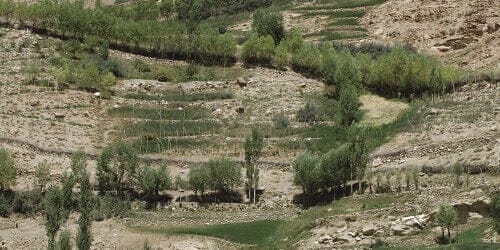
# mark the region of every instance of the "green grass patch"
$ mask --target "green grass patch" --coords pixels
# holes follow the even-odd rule
[[[342,19],[337,19],[333,22],[328,25],[330,26],[350,26],[359,25],[359,19],[357,18],[340,18]]]
[[[205,101],[220,100],[229,99],[233,98],[233,94],[229,92],[197,92],[195,93],[191,93],[187,94],[183,93],[167,93],[159,95],[152,95],[140,93],[131,93],[125,94],[121,97],[128,99],[131,99],[153,101],[158,101],[181,102],[186,102]]]
[[[339,1],[332,5],[310,6],[301,7],[294,9],[297,10],[316,10],[335,9],[345,9],[362,7],[373,6],[381,4],[385,2],[387,0],[359,0],[355,1],[349,0],[342,0],[344,1]]]
[[[211,139],[180,138],[161,138],[153,139],[149,137],[140,137],[142,138],[134,139],[131,143],[132,146],[141,153],[160,153],[166,151],[182,151],[203,150],[209,148],[217,148],[219,145]]]
[[[327,30],[321,30],[321,31],[304,35],[304,37],[313,37],[322,36],[324,41],[342,40],[347,39],[354,39],[366,37],[367,35],[363,33],[347,33],[341,32],[343,33]]]
[[[406,195],[382,195],[380,196],[364,196],[345,198],[335,201],[328,205],[310,208],[291,221],[276,220],[272,221],[267,220],[242,223],[234,223],[217,225],[161,228],[149,226],[136,227],[137,230],[162,234],[173,235],[185,234],[192,235],[201,235],[219,238],[233,242],[253,245],[259,248],[274,249],[288,249],[296,243],[310,234],[310,229],[314,228],[316,220],[324,217],[361,211],[362,209],[367,210],[389,207],[398,202],[405,202],[410,200],[412,196]]]
[[[315,11],[305,12],[301,15],[305,17],[322,16],[327,16],[330,18],[339,18],[356,17],[358,18],[364,16],[366,12],[365,11],[357,10],[343,10],[339,11],[324,11],[320,12]]]
[[[199,107],[172,108],[150,108],[127,106],[122,107],[114,108],[108,110],[108,114],[115,117],[128,118],[135,118],[157,120],[195,120],[207,118],[209,117],[209,113],[207,109]]]
[[[353,126],[349,127],[330,125],[314,125],[301,135],[305,138],[321,138],[312,143],[309,148],[314,151],[317,151],[325,153],[332,148],[336,148],[346,142],[348,142],[362,131],[365,133],[367,141],[367,145],[370,151],[376,148],[386,142],[397,133],[407,131],[418,126],[425,117],[425,114],[419,110],[420,104],[414,102],[407,110],[398,117],[394,122],[374,127],[358,126]]]
[[[167,136],[189,136],[207,134],[216,134],[219,129],[220,129],[221,125],[220,123],[213,121],[180,121],[170,122],[156,121],[152,120],[150,121],[146,121],[134,123],[135,122],[124,122],[123,127],[123,134],[128,137],[145,136],[155,140],[159,137],[160,138]]]
[[[151,63],[138,59],[131,62],[117,58],[113,58],[116,62],[120,64],[124,71],[125,78],[132,79],[152,79],[162,81],[174,82],[175,83],[191,81],[214,81],[233,80],[242,75],[242,69],[233,67],[210,66],[203,66],[195,64],[181,65],[168,65],[157,63]]]
[[[456,238],[457,243],[478,243],[480,242],[484,232],[489,228],[494,226],[493,220],[473,228],[467,230],[458,234],[457,239]]]
[[[236,243],[260,246],[270,244],[279,228],[285,224],[285,222],[280,220],[265,220],[261,221],[257,221],[240,223],[236,223],[213,225],[196,226],[163,228],[141,227],[135,228],[141,231],[172,235],[199,235],[219,238]]]

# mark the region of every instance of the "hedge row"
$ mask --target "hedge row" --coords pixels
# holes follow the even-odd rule
[[[98,7],[94,10],[86,9],[77,3],[44,1],[36,4],[15,3],[11,0],[0,0],[0,16],[4,17],[8,23],[19,22],[23,25],[29,26],[36,31],[66,38],[74,38],[82,40],[87,36],[95,36],[103,40],[109,40],[111,47],[126,51],[158,57],[193,61],[204,64],[227,65],[235,62],[236,46],[236,40],[229,34],[221,34],[212,27],[205,25],[190,26],[183,22],[171,19],[163,21],[151,20],[138,20],[128,19],[115,15],[104,7]]]
[[[382,46],[372,45],[355,47],[351,46],[341,50],[334,49],[331,43],[318,45],[304,41],[302,36],[298,30],[291,30],[277,46],[273,46],[268,37],[252,35],[243,46],[242,58],[246,64],[271,64],[280,68],[289,67],[304,74],[323,79],[334,96],[338,96],[336,89],[342,84],[368,87],[383,95],[390,96],[402,96],[411,97],[434,93],[442,93],[459,80],[459,72],[457,68],[444,65],[436,59],[416,53],[410,49],[403,47],[386,48]]]

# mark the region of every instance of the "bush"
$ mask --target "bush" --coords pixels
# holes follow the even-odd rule
[[[303,47],[299,49],[296,53],[292,55],[292,67],[295,71],[314,76],[319,76],[322,63],[322,56],[319,49],[316,44],[310,43],[306,43]]]
[[[195,192],[196,197],[199,191],[203,197],[205,191],[210,188],[210,173],[208,168],[202,165],[197,165],[199,166],[194,166],[190,168],[188,180],[191,189]]]
[[[57,244],[57,249],[60,250],[70,250],[72,249],[71,240],[71,235],[69,231],[68,230],[64,230],[60,235]]]
[[[252,30],[256,32],[260,36],[265,36],[270,35],[276,45],[280,43],[284,35],[284,29],[283,18],[280,12],[272,12],[268,10],[261,9],[254,12],[252,24]]]
[[[44,207],[43,200],[43,194],[38,190],[37,189],[30,191],[17,191],[13,203],[13,210],[14,212],[26,215],[34,215],[38,213],[43,211]]]
[[[0,191],[10,188],[10,186],[14,184],[16,179],[16,169],[14,161],[11,156],[9,152],[3,148],[0,147]]]
[[[45,215],[46,219],[45,226],[47,233],[48,239],[48,249],[54,249],[55,245],[55,239],[56,235],[59,230],[63,220],[62,207],[62,197],[61,190],[53,186],[48,192],[45,198],[44,207],[45,205]]]
[[[297,111],[296,117],[297,121],[302,122],[314,122],[318,121],[318,117],[316,108],[311,102],[307,102],[305,106]]]
[[[359,121],[361,117],[361,113],[359,109],[360,103],[359,105],[357,90],[353,85],[343,85],[340,90],[339,107],[340,124],[345,125],[350,125],[354,122]]]
[[[500,194],[498,193],[493,196],[491,204],[491,209],[492,217],[494,218],[495,222],[495,226],[497,233],[500,233]]]
[[[139,171],[137,179],[138,185],[145,195],[150,199],[154,197],[158,197],[161,190],[167,189],[171,187],[172,183],[169,173],[167,169],[166,165],[163,165],[157,169],[152,168],[150,165],[145,166]]]
[[[7,194],[0,192],[0,216],[3,217],[9,217],[12,212],[12,197]]]
[[[134,68],[138,71],[143,73],[147,72],[151,72],[151,68],[150,65],[141,60],[137,59],[135,59],[132,64],[133,64]]]
[[[241,183],[241,167],[235,162],[229,159],[225,158],[221,158],[216,160],[211,160],[205,165],[209,169],[210,183],[211,189],[222,193],[230,191]]]
[[[319,180],[320,178],[318,173],[318,169],[319,157],[313,154],[309,153],[305,153],[305,154],[298,156],[294,161],[292,165],[294,172],[294,184],[301,186],[304,193],[307,194],[311,194],[315,192],[319,187]]]
[[[281,130],[289,128],[290,122],[287,116],[286,117],[284,113],[278,113],[273,116],[273,120],[274,126],[276,129],[281,129]]]
[[[130,211],[131,207],[130,201],[127,197],[123,198],[107,195],[95,197],[92,203],[94,205],[93,207],[92,218],[97,221],[100,221],[114,217],[118,217],[122,218],[127,216]]]
[[[259,36],[255,33],[251,33],[250,37],[244,44],[242,50],[242,57],[243,61],[247,64],[262,64],[267,65],[271,63],[274,53],[275,46],[272,37],[268,35],[266,36]]]
[[[457,221],[457,217],[456,210],[452,207],[454,206],[446,205],[442,204],[439,209],[437,214],[436,219],[437,224],[443,228],[442,233],[442,238],[444,238],[444,228],[446,228],[448,232],[448,241],[451,237],[450,233],[450,229],[451,229],[456,225]]]
[[[50,180],[50,167],[47,161],[45,160],[41,162],[40,162],[36,168],[35,171],[35,184],[39,189],[42,193],[49,182]]]
[[[284,38],[276,48],[275,53],[273,59],[273,64],[279,68],[284,68],[291,64],[292,56],[300,51],[304,45],[303,37],[300,32],[296,28],[292,28],[285,36]]]
[[[123,190],[129,186],[135,175],[136,169],[139,164],[137,153],[131,146],[120,141],[117,141],[103,149],[97,161],[97,178],[99,189],[102,193],[113,189],[121,198],[123,195]]]

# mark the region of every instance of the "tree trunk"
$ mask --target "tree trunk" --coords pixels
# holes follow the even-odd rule
[[[255,173],[256,173],[255,169],[255,165],[254,163],[253,170],[253,191],[254,197],[253,195],[254,206],[256,203],[256,182]]]
[[[448,240],[451,240],[450,228],[448,226],[447,230],[448,234]]]

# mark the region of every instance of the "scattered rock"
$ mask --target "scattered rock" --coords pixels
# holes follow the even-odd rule
[[[56,119],[61,120],[65,118],[65,114],[58,112],[57,112],[53,114]]]
[[[244,113],[245,109],[243,107],[239,107],[235,109],[236,112],[240,114]]]
[[[328,244],[332,242],[333,240],[333,238],[329,235],[326,234],[319,237],[321,238],[318,239],[318,243],[321,244]]]
[[[365,225],[362,230],[362,234],[365,236],[370,236],[374,234],[377,230],[378,229],[374,224],[370,223],[366,225]]]
[[[473,221],[476,220],[482,220],[484,217],[483,216],[479,214],[474,212],[470,212],[469,215],[469,220]]]
[[[238,86],[242,87],[246,87],[248,83],[248,81],[244,78],[242,77],[238,77],[236,81],[236,82],[238,85]]]
[[[383,163],[382,159],[379,157],[378,157],[372,161],[372,166],[375,167],[381,166]]]

